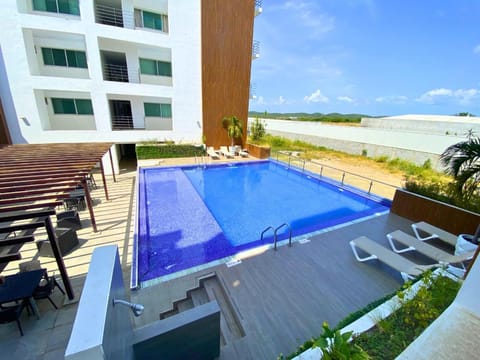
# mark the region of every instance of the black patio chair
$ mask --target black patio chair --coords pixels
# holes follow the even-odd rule
[[[7,305],[0,305],[0,324],[4,324],[9,323],[14,321],[16,322],[21,335],[22,336],[24,335],[22,327],[19,319],[23,310],[25,307],[25,302],[21,301],[20,303],[6,306]]]
[[[60,228],[69,228],[74,230],[78,230],[82,228],[82,226],[78,212],[79,211],[73,210],[70,210],[62,212],[56,214],[57,223],[57,227]]]
[[[39,285],[35,290],[33,294],[34,299],[38,300],[41,299],[48,299],[49,301],[55,309],[59,309],[58,308],[50,296],[53,292],[56,286],[62,294],[65,295],[64,290],[60,286],[54,276],[49,276],[45,270],[45,274],[41,281]]]

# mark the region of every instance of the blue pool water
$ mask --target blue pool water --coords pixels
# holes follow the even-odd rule
[[[271,161],[210,166],[204,169],[196,167],[150,168],[139,170],[139,193],[137,239],[138,260],[132,265],[138,268],[138,279],[140,283],[229,256],[250,248],[273,242],[273,231],[268,231],[264,240],[260,240],[261,233],[268,226],[276,227],[286,222],[291,225],[293,237],[388,210],[390,203],[383,199],[373,199],[336,186],[312,175],[308,176],[293,169],[285,169],[284,164]],[[286,226],[279,235],[279,239],[289,238]]]

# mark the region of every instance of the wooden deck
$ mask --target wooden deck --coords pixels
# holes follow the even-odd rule
[[[356,262],[349,245],[349,241],[363,234],[389,248],[385,234],[398,229],[411,233],[410,221],[392,214],[388,214],[314,236],[305,244],[294,243],[293,247],[282,246],[276,251],[268,250],[261,254],[243,260],[241,264],[229,268],[223,264],[188,276],[136,291],[131,292],[132,301],[144,304],[146,309],[144,316],[135,319],[137,327],[157,319],[160,312],[170,309],[173,301],[186,297],[186,290],[196,287],[199,279],[207,274],[215,273],[229,298],[244,331],[245,336],[222,345],[220,359],[275,359],[280,353],[289,354],[306,340],[319,335],[323,321],[328,321],[332,327],[350,313],[399,288],[403,282],[399,274],[376,260],[363,263]],[[414,255],[413,260],[419,263],[432,263],[427,259]]]

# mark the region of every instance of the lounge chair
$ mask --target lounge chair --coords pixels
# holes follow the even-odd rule
[[[220,153],[224,156],[228,158],[232,158],[234,157],[234,153],[232,154],[227,147],[228,146],[220,146]]]
[[[207,154],[213,159],[220,159],[219,155],[215,151],[213,147],[208,147],[207,150]]]
[[[419,241],[424,241],[434,239],[438,239],[447,243],[453,246],[456,246],[457,240],[457,236],[423,221],[421,222],[415,223],[411,225],[414,233]],[[430,235],[421,237],[419,230]]]
[[[242,150],[240,146],[236,146],[236,152],[239,156],[244,157],[248,157],[248,152],[244,149]]]
[[[463,262],[471,259],[474,255],[474,251],[469,252],[461,255],[453,255],[438,248],[422,241],[402,231],[398,230],[386,235],[393,250],[397,253],[401,253],[414,250],[440,263],[449,264],[460,264],[464,269]],[[395,242],[400,243],[406,247],[399,249],[395,246]]]
[[[414,278],[420,275],[427,270],[440,264],[426,265],[419,265],[384,247],[372,240],[364,236],[362,236],[349,242],[355,257],[358,261],[363,262],[374,259],[377,259],[394,269],[400,272],[402,278],[406,281],[411,278]],[[358,255],[357,248],[371,255],[362,258]]]

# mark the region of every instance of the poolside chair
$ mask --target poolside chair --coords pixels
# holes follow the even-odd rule
[[[232,155],[232,152],[226,147],[228,146],[220,146],[220,153],[224,156],[228,158],[233,158],[234,156],[234,152]]]
[[[421,221],[423,222],[418,222],[411,225],[412,229],[418,240],[423,241],[434,239],[438,239],[451,245],[455,246],[457,242],[457,236],[439,228],[428,223]],[[421,236],[420,231],[429,234],[431,234],[427,236]]]
[[[235,151],[239,156],[244,157],[248,157],[248,153],[245,148],[244,150],[243,148],[243,151],[240,146],[236,146],[235,149]]]
[[[209,147],[208,146],[207,151],[208,156],[209,156],[213,159],[220,159],[220,156],[215,151],[213,147]]]
[[[400,230],[397,230],[386,235],[393,250],[397,253],[401,253],[414,250],[440,263],[449,264],[460,264],[464,270],[464,262],[472,259],[474,252],[473,251],[459,255],[453,255],[438,248],[422,241]],[[398,249],[394,242],[400,243],[406,247]]]
[[[427,270],[440,264],[426,265],[419,265],[384,247],[372,240],[364,236],[362,236],[351,241],[350,244],[355,257],[358,261],[363,262],[370,260],[377,259],[394,269],[400,272],[401,275],[404,280],[412,279],[420,275]],[[364,257],[360,257],[357,251],[357,248],[371,255]]]

